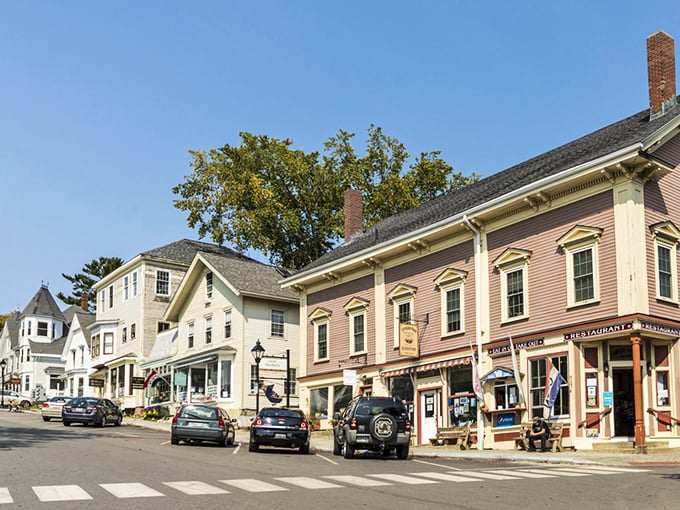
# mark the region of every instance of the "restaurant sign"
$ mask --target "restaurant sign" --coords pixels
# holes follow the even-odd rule
[[[632,321],[627,323],[613,324],[613,325],[597,327],[564,334],[564,340],[568,341],[592,338],[612,334],[634,329]]]
[[[542,338],[535,339],[521,342],[514,342],[514,346],[515,350],[520,350],[535,347],[544,346],[544,339]],[[502,354],[510,352],[510,344],[508,341],[508,344],[489,348],[487,352],[489,356],[495,355]]]
[[[641,329],[648,331],[659,333],[675,336],[680,336],[680,329],[672,327],[659,324],[652,323],[641,321],[640,325]]]

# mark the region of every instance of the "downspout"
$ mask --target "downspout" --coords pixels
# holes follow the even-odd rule
[[[464,225],[475,235],[475,299],[476,303],[475,312],[475,317],[477,328],[476,334],[477,356],[477,373],[482,375],[482,332],[480,331],[482,314],[481,309],[482,304],[481,297],[481,282],[480,278],[481,272],[481,232],[469,219],[467,215],[463,215],[463,219]],[[483,402],[478,402],[477,409],[477,437],[478,435],[477,446],[478,450],[484,450],[484,428],[483,415],[481,409]]]

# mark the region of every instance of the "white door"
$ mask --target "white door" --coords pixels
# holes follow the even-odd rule
[[[437,427],[442,425],[441,406],[441,389],[434,389],[421,392],[420,403],[419,423],[420,433],[419,435],[421,444],[427,444],[431,438],[436,438]]]

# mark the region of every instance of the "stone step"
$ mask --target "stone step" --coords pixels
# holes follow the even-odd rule
[[[636,448],[633,441],[625,441],[623,442],[605,442],[593,443],[593,451],[600,453],[622,453],[631,454],[639,453],[643,454],[664,453],[669,453],[680,452],[680,448],[670,448],[667,441],[656,441],[646,442],[646,448]]]

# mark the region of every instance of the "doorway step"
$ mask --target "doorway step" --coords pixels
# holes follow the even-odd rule
[[[627,441],[593,442],[592,447],[594,452],[603,453],[641,454],[669,453],[680,452],[680,448],[673,448],[669,447],[668,441],[647,441],[644,448],[635,448],[634,441],[631,440]]]

